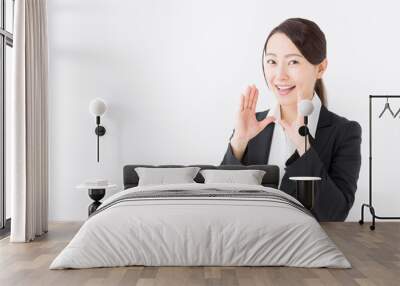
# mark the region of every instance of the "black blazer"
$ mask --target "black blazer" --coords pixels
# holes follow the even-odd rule
[[[295,195],[296,183],[288,179],[292,176],[317,176],[323,178],[318,183],[318,190],[316,194],[313,213],[319,221],[344,221],[353,205],[361,163],[361,126],[355,121],[351,121],[328,110],[325,106],[321,107],[315,138],[310,137],[310,149],[300,157],[296,150],[286,162],[285,172],[280,186],[281,190],[293,196]],[[230,143],[221,164],[241,164],[245,165],[260,164],[268,164],[269,152],[275,123],[271,123],[256,136],[249,141],[241,162],[234,156]],[[256,112],[256,117],[259,122],[266,117],[269,111]]]

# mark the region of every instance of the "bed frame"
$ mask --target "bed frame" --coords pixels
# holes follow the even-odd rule
[[[142,167],[157,168],[161,167],[163,168],[192,167],[194,166],[199,167],[202,169],[209,169],[232,170],[241,170],[254,169],[267,171],[262,180],[262,185],[266,187],[278,188],[279,182],[279,167],[275,165],[251,165],[247,166],[239,165],[222,165],[218,166],[210,165],[157,165],[125,165],[123,169],[123,177],[124,189],[135,187],[138,185],[139,177],[134,169],[137,167]],[[194,180],[198,183],[204,183],[204,178],[199,172]]]

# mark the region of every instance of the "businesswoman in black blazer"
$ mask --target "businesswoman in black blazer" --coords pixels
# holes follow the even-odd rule
[[[344,221],[353,205],[361,163],[360,147],[361,143],[361,126],[355,121],[351,121],[326,109],[326,98],[322,78],[327,66],[325,35],[313,21],[299,18],[291,18],[283,22],[271,31],[265,42],[262,58],[262,66],[267,85],[275,94],[278,103],[274,114],[268,114],[270,110],[255,113],[259,91],[254,85],[248,87],[242,96],[236,124],[225,155],[221,164],[241,164],[245,165],[262,164],[271,164],[271,157],[276,162],[278,150],[283,148],[294,151],[286,158],[282,157],[284,174],[281,180],[279,188],[294,197],[296,184],[288,178],[294,176],[317,176],[322,178],[318,185],[313,212],[318,221]],[[312,100],[317,116],[314,120],[314,131],[310,133],[307,151],[304,146],[304,137],[299,136],[298,129],[304,123],[304,119],[297,113],[297,102],[302,98]],[[279,137],[279,130],[285,135]]]

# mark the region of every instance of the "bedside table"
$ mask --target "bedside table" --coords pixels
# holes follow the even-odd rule
[[[103,186],[88,185],[84,184],[81,184],[75,187],[78,189],[87,189],[89,197],[94,201],[93,203],[89,205],[88,210],[88,216],[90,216],[101,204],[100,200],[104,197],[107,189],[112,189],[116,187],[116,184],[110,184]]]

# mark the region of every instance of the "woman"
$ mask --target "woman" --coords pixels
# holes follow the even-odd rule
[[[361,143],[361,126],[355,121],[351,121],[326,109],[326,98],[322,78],[327,66],[325,35],[314,22],[299,18],[292,18],[285,21],[271,31],[265,42],[262,59],[262,66],[268,88],[272,90],[276,96],[278,104],[270,111],[255,112],[259,91],[254,85],[248,87],[242,95],[235,128],[230,140],[227,151],[221,164],[241,164],[245,165],[262,164],[278,165],[280,169],[280,189],[291,195],[295,195],[296,183],[288,178],[292,176],[315,176],[323,178],[318,185],[313,212],[316,218],[321,221],[344,221],[353,205],[361,163],[360,147]],[[308,125],[310,134],[305,150],[304,138],[298,133],[298,129],[304,122],[304,118],[297,113],[297,102],[301,99],[311,99],[315,110],[309,117]]]

